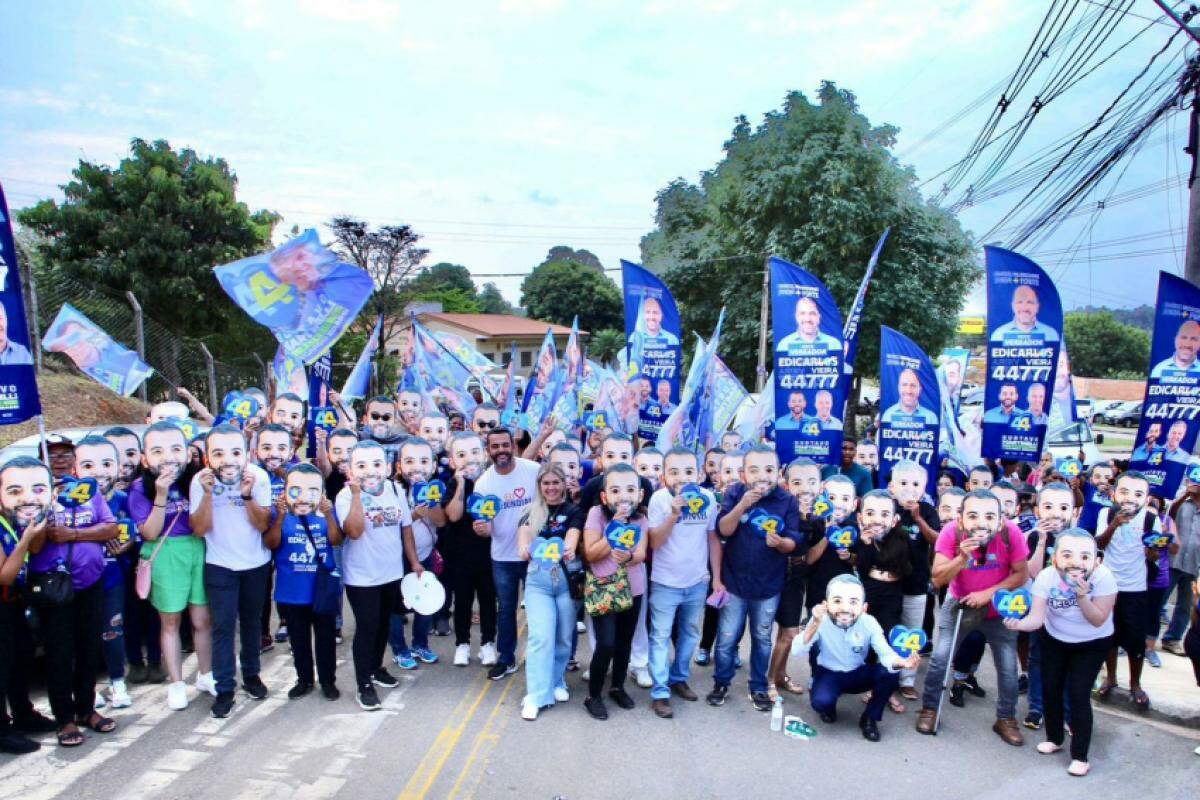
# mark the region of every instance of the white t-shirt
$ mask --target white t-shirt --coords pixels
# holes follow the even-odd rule
[[[417,518],[411,511],[415,505],[412,498],[411,489],[406,492],[405,499],[412,517],[411,526],[418,560],[423,562],[431,555],[437,540],[437,528],[426,518]],[[397,483],[398,487],[403,485]]]
[[[700,489],[708,501],[708,509],[699,515],[692,515],[684,508],[665,544],[653,551],[651,581],[672,588],[688,588],[698,583],[707,581],[709,573],[708,533],[715,529],[719,507],[712,493],[705,489]],[[658,528],[670,517],[673,497],[669,489],[663,487],[652,494],[648,507],[647,522],[649,528]]]
[[[402,579],[405,572],[405,558],[403,549],[402,526],[412,526],[410,510],[405,498],[392,481],[385,481],[379,496],[364,491],[360,494],[364,516],[364,533],[358,538],[344,537],[342,558],[342,576],[344,585],[362,587],[376,586]],[[343,525],[350,512],[353,496],[351,489],[347,486],[338,493],[335,503],[336,516]]]
[[[1110,569],[1115,577],[1118,589],[1125,592],[1139,592],[1147,590],[1147,571],[1145,549],[1142,539],[1145,534],[1145,516],[1149,510],[1143,509],[1128,522],[1117,529],[1104,550],[1104,565]],[[1102,532],[1107,528],[1111,508],[1102,508],[1099,512],[1097,520],[1097,531]],[[1158,519],[1154,518],[1152,531],[1161,531],[1161,525]]]
[[[1074,590],[1065,583],[1053,566],[1048,566],[1039,573],[1033,584],[1032,593],[1035,597],[1047,598],[1047,607],[1044,626],[1049,634],[1060,641],[1070,643],[1084,642],[1111,636],[1114,631],[1112,612],[1100,627],[1096,627],[1083,616]],[[1118,582],[1111,570],[1103,564],[1096,566],[1090,581],[1089,599],[1115,595],[1118,590]]]
[[[501,499],[501,508],[492,522],[491,555],[493,561],[512,562],[520,561],[517,533],[519,523],[536,494],[536,479],[539,469],[538,462],[514,457],[514,468],[506,475],[500,475],[492,465],[475,482],[475,493],[482,495],[493,495]]]
[[[212,489],[212,529],[204,536],[207,563],[237,571],[251,570],[270,561],[271,553],[264,544],[262,532],[252,526],[241,496],[240,484],[228,487],[218,481]],[[259,506],[269,508],[271,504],[271,485],[267,473],[257,465],[249,464],[244,469],[255,478],[251,495]],[[190,487],[190,515],[196,513],[204,496],[198,474],[192,480]]]

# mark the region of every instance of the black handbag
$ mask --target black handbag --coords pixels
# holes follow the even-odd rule
[[[29,604],[37,608],[49,608],[65,606],[74,600],[74,589],[70,568],[72,563],[74,542],[68,544],[66,564],[48,572],[35,572],[28,575],[26,584]]]
[[[314,590],[313,609],[315,614],[327,616],[335,616],[341,611],[342,583],[338,573],[329,569],[326,565],[311,533],[308,521],[304,515],[300,519],[310,543],[317,554],[316,567],[316,578]],[[328,553],[330,560],[333,560],[332,551]]]
[[[572,600],[579,601],[583,601],[586,581],[586,572],[578,557],[564,562],[569,594]]]

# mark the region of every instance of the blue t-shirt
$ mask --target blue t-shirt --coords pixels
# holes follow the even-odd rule
[[[784,489],[777,486],[759,501],[741,520],[733,536],[724,537],[721,578],[728,591],[744,600],[765,600],[780,594],[785,584],[787,559],[804,555],[808,546],[800,532],[800,514],[797,500]],[[782,519],[784,524],[778,535],[794,540],[796,549],[787,555],[767,546],[765,536],[749,523],[749,516],[759,509]],[[739,483],[730,487],[722,499],[721,517],[725,516],[740,500],[746,490],[745,485]]]
[[[335,568],[327,534],[327,523],[322,515],[307,515],[308,529],[307,534],[300,517],[287,513],[282,524],[281,541],[274,554],[276,570],[274,598],[276,602],[292,605],[309,605],[313,604],[316,582],[318,552],[324,566],[332,572]]]
[[[1099,494],[1091,484],[1085,484],[1084,491],[1086,499],[1077,522],[1077,526],[1095,535],[1099,514],[1102,509],[1111,507],[1111,500],[1106,496]]]
[[[132,562],[133,548],[117,557],[110,555],[106,547],[105,558],[104,585],[107,590],[122,584]],[[128,506],[128,494],[120,490],[114,490],[111,496],[107,498],[107,503],[118,524],[127,523],[131,536],[137,527],[132,521]]]

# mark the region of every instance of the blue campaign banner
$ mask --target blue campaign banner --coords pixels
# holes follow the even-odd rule
[[[413,360],[411,365],[427,411],[438,411],[442,405],[457,410],[469,419],[474,411],[476,404],[467,387],[473,376],[469,367],[463,363],[435,337],[431,331],[413,316],[411,334],[412,345],[410,352]]]
[[[1056,375],[1050,408],[1048,433],[1052,434],[1057,431],[1073,423],[1078,421],[1070,362],[1065,337],[1061,346],[1057,363]]]
[[[214,268],[215,275],[226,293],[257,322],[270,329],[286,351],[309,365],[326,352],[354,320],[373,291],[373,281],[365,271],[357,266],[339,261],[337,255],[321,245],[315,230],[310,229],[269,253],[260,254]]]
[[[515,418],[520,412],[517,396],[518,384],[516,379],[517,357],[517,346],[514,341],[510,346],[510,355],[499,397],[501,414],[501,424],[511,427],[515,422]]]
[[[554,412],[560,425],[569,428],[577,424],[581,416],[580,391],[583,375],[583,354],[578,341],[578,316],[573,319],[570,335],[563,353],[563,364],[561,374],[561,384],[554,408]]]
[[[926,469],[927,476],[926,492],[935,497],[938,467],[941,397],[938,380],[932,361],[921,348],[906,336],[887,326],[881,326],[880,372],[881,410],[878,439],[880,487],[887,487],[893,465],[902,460],[915,461]]]
[[[890,227],[885,229],[872,252],[865,272],[846,320],[843,332],[844,345],[845,349],[844,367],[847,374],[853,373],[856,357],[859,326],[865,303],[866,294],[880,255],[890,233]]]
[[[272,363],[272,374],[275,384],[275,393],[280,394],[288,392],[294,393],[302,398],[307,397],[309,393],[306,367],[303,361],[291,355],[280,344]]]
[[[1188,468],[1200,428],[1200,363],[1196,360],[1200,349],[1200,288],[1185,280],[1165,272],[1160,272],[1150,364],[1141,420],[1129,468],[1144,473],[1149,481],[1152,493],[1169,499],[1175,497],[1181,480]]]
[[[774,346],[774,432],[777,451],[783,464],[799,456],[809,457],[821,464],[839,464],[841,457],[843,394],[843,373],[844,361],[842,318],[832,295],[821,281],[804,269],[777,258],[771,258],[771,299]]]
[[[712,422],[711,429],[705,432],[707,440],[705,444],[706,449],[719,443],[721,435],[729,428],[742,404],[749,398],[749,394],[735,375],[718,355],[714,355],[709,390],[712,407]]]
[[[1033,261],[1017,253],[993,246],[985,246],[988,305],[987,377],[985,387],[981,454],[985,457],[1036,462],[1040,457],[1049,419],[1050,390],[1057,366],[1062,332],[1063,316],[1058,292],[1049,276]]]
[[[660,385],[664,380],[669,388],[668,402],[678,404],[680,396],[680,372],[682,363],[681,336],[681,319],[675,302],[669,290],[657,276],[637,264],[621,260],[624,300],[627,378],[637,375],[644,376],[650,381],[653,397],[659,398]]]
[[[558,391],[562,384],[555,342],[552,329],[548,329],[545,335],[535,363],[534,370],[527,382],[523,401],[521,426],[532,434],[536,433],[545,418],[551,413],[557,400]]]
[[[365,398],[369,390],[369,384],[372,371],[372,362],[378,349],[384,316],[380,314],[351,373],[347,376],[340,394],[343,400],[350,401]]]
[[[116,393],[125,396],[131,395],[154,370],[140,359],[137,353],[121,345],[84,315],[69,304],[64,304],[42,338],[42,348],[49,352],[59,352],[69,357],[81,371]]]
[[[8,207],[3,190],[0,185],[0,425],[16,424],[27,420],[41,413],[34,362],[26,319],[23,295]]]
[[[327,352],[309,367],[307,378],[308,390],[307,401],[309,412],[306,424],[307,438],[307,456],[310,460],[316,457],[315,443],[316,439],[317,417],[320,411],[328,406],[328,398],[332,376],[332,352]]]
[[[500,383],[490,374],[499,367],[494,362],[485,356],[474,346],[458,335],[440,331],[434,331],[433,336],[442,346],[470,371],[478,383],[481,394],[486,402],[496,402],[500,397]]]

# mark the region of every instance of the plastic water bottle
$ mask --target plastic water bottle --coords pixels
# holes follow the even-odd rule
[[[783,701],[782,697],[777,697],[774,702],[771,714],[770,723],[770,730],[774,732],[778,732],[782,730],[784,713],[783,712]]]

